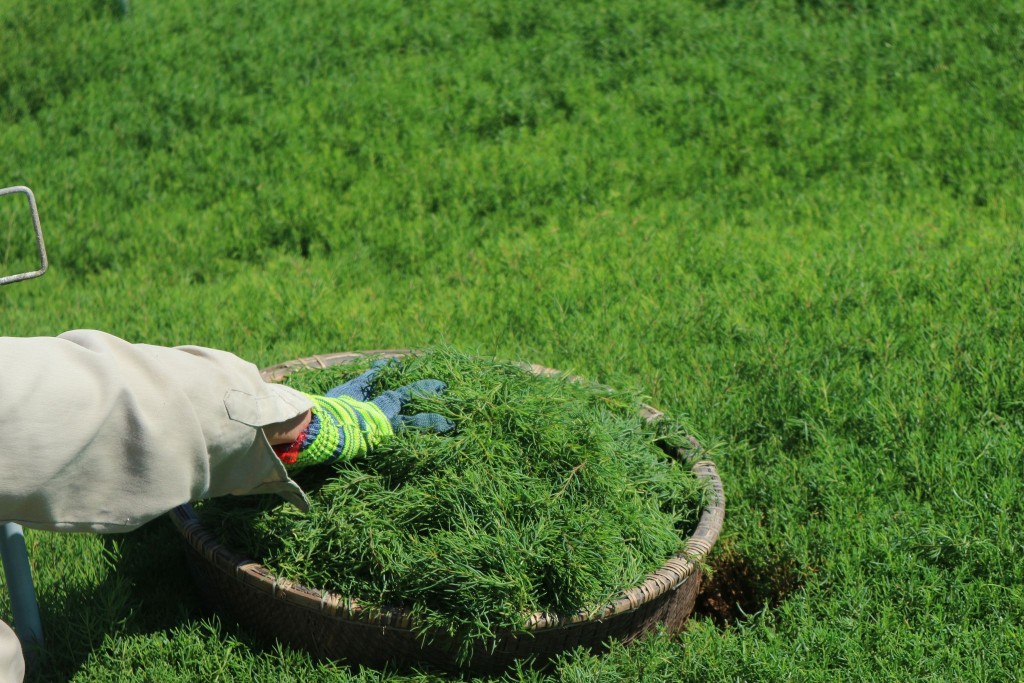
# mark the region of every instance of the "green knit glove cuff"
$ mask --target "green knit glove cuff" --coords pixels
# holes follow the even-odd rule
[[[327,463],[364,456],[394,434],[394,429],[384,413],[374,403],[359,401],[346,395],[333,398],[308,395],[312,405],[312,418],[294,464],[295,468]]]

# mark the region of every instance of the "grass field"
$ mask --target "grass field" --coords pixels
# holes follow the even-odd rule
[[[1024,657],[1024,163],[1024,8],[1020,2],[726,1],[564,3],[451,0],[431,3],[135,0],[124,15],[119,2],[0,0],[0,184],[34,188],[53,270],[43,278],[0,291],[5,335],[49,335],[77,327],[97,327],[139,342],[215,345],[264,365],[326,351],[452,344],[467,350],[536,362],[651,395],[651,403],[686,420],[717,461],[729,500],[725,532],[714,556],[723,578],[741,583],[744,613],[724,623],[700,617],[678,638],[661,635],[602,656],[568,655],[547,673],[509,672],[508,681],[1020,680]],[[243,630],[203,612],[170,524],[160,520],[124,537],[27,535],[49,644],[32,680],[118,681],[171,680],[442,681],[442,674],[348,669],[283,648],[262,649]],[[15,199],[1,199],[5,270],[31,262],[31,229]]]

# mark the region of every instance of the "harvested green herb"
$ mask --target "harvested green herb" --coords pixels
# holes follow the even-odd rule
[[[334,591],[373,605],[405,605],[423,629],[438,628],[466,643],[493,636],[497,629],[520,629],[531,612],[570,613],[599,608],[636,584],[682,547],[704,504],[703,488],[685,464],[669,459],[656,443],[672,430],[669,421],[650,424],[640,416],[637,397],[560,377],[537,376],[515,364],[477,358],[444,347],[385,367],[376,378],[377,390],[391,389],[424,378],[442,379],[449,387],[442,396],[418,398],[406,412],[438,412],[454,420],[457,429],[445,435],[407,430],[367,458],[300,473],[299,482],[309,493],[313,507],[305,514],[272,498],[209,502],[200,510],[204,521],[230,546],[253,555],[277,574],[310,586]],[[309,393],[322,393],[366,368],[361,364],[293,374],[286,383]]]

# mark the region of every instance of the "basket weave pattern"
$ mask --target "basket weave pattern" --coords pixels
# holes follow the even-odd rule
[[[190,505],[173,509],[171,518],[187,543],[191,570],[205,596],[217,607],[268,641],[277,639],[305,649],[319,657],[378,667],[388,663],[429,663],[445,669],[456,669],[455,643],[443,635],[420,637],[405,608],[371,609],[350,598],[326,591],[312,589],[272,574],[266,567],[233,551],[202,526]],[[500,672],[516,659],[532,657],[542,662],[568,649],[581,645],[597,652],[610,637],[628,643],[662,622],[671,634],[680,631],[693,609],[702,578],[698,565],[716,542],[724,520],[725,502],[723,486],[712,461],[699,461],[692,465],[695,474],[710,483],[711,498],[683,551],[669,559],[640,585],[624,592],[618,599],[596,611],[562,615],[536,612],[527,621],[524,632],[501,632],[495,642],[477,645],[469,667],[479,673]],[[297,369],[322,368],[371,356],[399,357],[408,351],[388,350],[323,355],[276,365],[261,372],[267,381],[278,381]],[[647,406],[644,413],[651,419],[661,414]],[[554,372],[538,366],[529,366],[534,372]]]

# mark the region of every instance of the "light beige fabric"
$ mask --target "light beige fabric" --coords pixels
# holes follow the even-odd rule
[[[0,621],[0,683],[19,683],[23,680],[25,667],[19,641],[13,630],[6,624]]]
[[[197,347],[170,348],[130,343],[99,331],[73,331],[56,338],[0,338],[0,464],[0,521],[14,521],[30,527],[66,531],[121,532],[131,530],[185,502],[228,494],[275,493],[304,509],[308,503],[298,486],[292,482],[259,428],[298,416],[310,407],[308,398],[286,387],[264,383],[256,367],[227,352]],[[13,670],[12,647],[20,664],[21,653],[11,641],[11,630],[0,627],[0,677]]]

